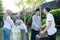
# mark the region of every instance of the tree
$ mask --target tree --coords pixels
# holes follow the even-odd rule
[[[2,8],[2,0],[0,0],[0,11],[1,13],[3,9]]]
[[[28,5],[29,7],[30,5],[34,8],[33,9],[39,6],[43,3],[44,0],[27,0],[23,2],[23,0],[19,0],[16,4],[18,6],[20,6],[24,4],[24,3]],[[25,4],[24,8],[26,6]]]

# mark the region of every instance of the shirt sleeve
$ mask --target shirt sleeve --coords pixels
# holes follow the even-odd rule
[[[52,21],[52,15],[48,15],[47,17],[47,21]]]
[[[12,27],[12,32],[14,32],[14,30],[15,26]]]
[[[23,23],[22,25],[21,23],[20,29],[24,30],[22,29],[24,29],[27,34],[27,26]]]
[[[27,32],[27,27],[24,23],[24,27],[26,34]]]
[[[33,21],[33,25],[36,27],[34,28],[38,27],[38,26],[35,20],[35,17],[33,16],[32,21]]]
[[[11,17],[8,16],[6,20],[8,21],[11,26],[14,26],[13,19],[12,21]]]

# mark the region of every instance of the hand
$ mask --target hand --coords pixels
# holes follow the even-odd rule
[[[41,28],[44,28],[42,25]]]
[[[43,35],[45,34],[45,31],[43,31],[39,32]]]
[[[42,28],[39,27],[36,29],[40,30]]]

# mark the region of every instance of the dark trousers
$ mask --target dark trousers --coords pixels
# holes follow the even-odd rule
[[[49,39],[52,40],[56,40],[56,33],[52,35],[48,35]]]
[[[32,29],[31,38],[31,40],[35,40],[37,34],[39,34],[39,31],[36,31]]]

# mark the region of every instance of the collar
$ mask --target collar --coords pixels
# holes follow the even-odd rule
[[[49,12],[45,14],[47,15],[46,16],[51,13]]]

